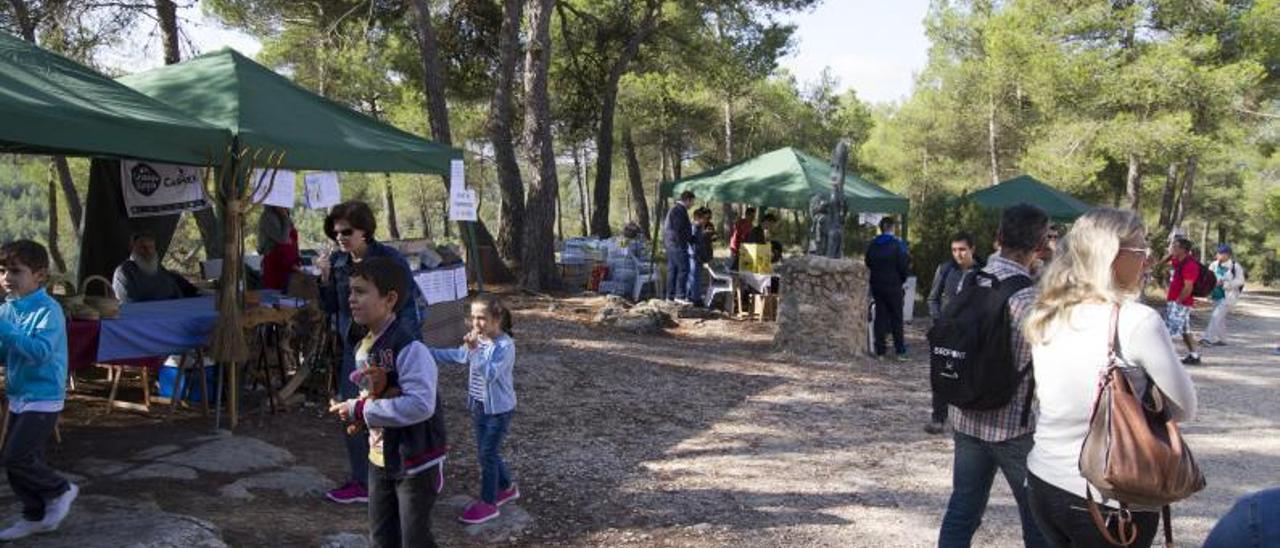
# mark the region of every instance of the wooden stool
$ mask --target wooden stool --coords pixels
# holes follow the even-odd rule
[[[107,414],[116,408],[138,411],[149,413],[151,397],[150,384],[150,367],[141,366],[106,364],[95,364],[107,369],[108,380],[111,384],[111,389],[108,398]],[[138,370],[142,381],[143,399],[142,404],[130,402],[117,401],[118,388],[122,375],[127,370]]]
[[[207,416],[209,411],[209,395],[207,376],[205,372],[205,355],[202,348],[197,348],[194,352],[194,359],[188,360],[192,353],[183,353],[177,365],[177,371],[173,381],[170,402],[170,413],[176,413],[178,401],[183,399],[183,393],[190,387],[187,383],[192,369],[196,372],[199,380],[202,408],[202,414]]]

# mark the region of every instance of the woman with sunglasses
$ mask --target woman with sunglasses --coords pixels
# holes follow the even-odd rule
[[[1049,264],[1039,283],[1039,294],[1022,330],[1032,345],[1033,373],[1039,406],[1033,447],[1027,458],[1029,499],[1039,530],[1051,546],[1102,547],[1110,546],[1085,509],[1087,489],[1096,496],[1098,492],[1081,474],[1079,464],[1081,449],[1089,429],[1100,373],[1107,365],[1114,331],[1117,357],[1127,365],[1141,369],[1139,393],[1152,383],[1162,392],[1175,420],[1181,421],[1193,417],[1197,407],[1196,387],[1175,352],[1162,319],[1156,311],[1136,301],[1144,268],[1149,264],[1150,252],[1142,219],[1131,211],[1099,207],[1081,216],[1058,243],[1055,259]],[[1131,547],[1151,547],[1160,512],[1134,509],[1131,514],[1139,532]],[[1102,511],[1106,516],[1118,511],[1115,501],[1108,501]]]
[[[403,267],[409,280],[413,278],[406,260],[397,250],[374,240],[376,221],[370,206],[362,201],[348,201],[333,207],[324,222],[324,230],[327,236],[338,245],[338,250],[316,262],[321,274],[321,296],[326,312],[337,315],[339,339],[342,343],[342,365],[339,377],[339,398],[345,400],[358,397],[360,387],[349,379],[354,370],[356,347],[366,334],[361,326],[353,323],[348,299],[350,295],[350,276],[353,265],[374,257],[390,257]],[[333,502],[345,504],[368,502],[367,488],[369,447],[367,435],[344,436],[351,476],[344,485],[325,494]],[[397,313],[397,321],[406,326],[414,333],[421,333],[421,315],[418,305],[420,298],[417,285],[411,283],[409,287],[410,297]]]

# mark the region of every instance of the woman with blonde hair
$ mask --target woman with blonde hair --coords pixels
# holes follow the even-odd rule
[[[1085,497],[1087,484],[1077,465],[1089,424],[1100,375],[1108,365],[1109,342],[1114,332],[1118,357],[1129,366],[1141,369],[1166,397],[1174,421],[1193,417],[1197,404],[1195,389],[1188,372],[1179,361],[1161,317],[1154,310],[1137,302],[1145,263],[1151,258],[1145,227],[1134,212],[1100,207],[1082,216],[1059,242],[1055,258],[1040,278],[1039,297],[1022,329],[1033,346],[1034,379],[1040,411],[1032,449],[1028,457],[1028,488],[1033,514],[1045,538],[1055,546],[1110,546],[1087,513]],[[1138,526],[1139,538],[1132,546],[1149,547],[1156,532],[1160,512],[1133,511],[1133,522]],[[1114,511],[1117,502],[1107,501]]]

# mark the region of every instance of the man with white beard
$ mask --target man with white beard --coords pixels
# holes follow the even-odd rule
[[[198,289],[180,275],[170,272],[160,265],[160,260],[157,253],[155,236],[148,232],[134,233],[131,239],[131,257],[116,268],[113,277],[113,288],[117,299],[122,303],[154,301],[193,297],[199,295]]]

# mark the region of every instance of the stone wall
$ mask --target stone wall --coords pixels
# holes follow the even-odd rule
[[[867,338],[866,325],[869,300],[868,289],[869,272],[862,262],[848,259],[834,259],[812,255],[789,258],[777,270],[781,277],[781,302],[779,306],[778,323],[774,343],[778,350],[788,351],[799,356],[815,356],[840,359],[857,357],[865,352]]]

